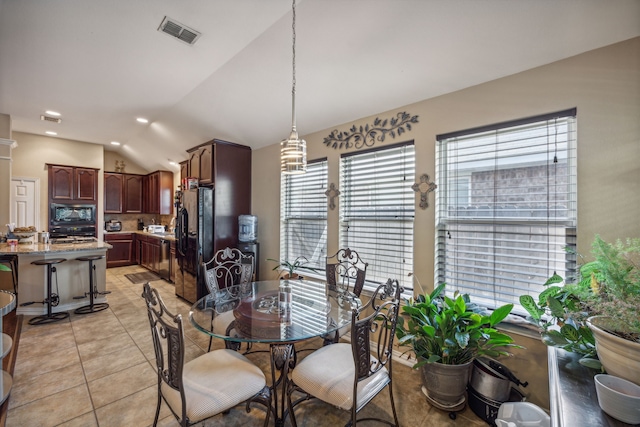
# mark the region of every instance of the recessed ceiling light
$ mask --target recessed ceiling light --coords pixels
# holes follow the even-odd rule
[[[121,145],[120,142],[116,141],[111,141],[111,145],[117,146]]]
[[[47,109],[46,114],[53,116],[59,116],[62,114],[60,113],[55,111],[49,110],[48,111]]]
[[[47,135],[51,135],[53,136],[57,135],[57,133],[52,131],[47,131],[45,132]]]
[[[138,122],[143,123],[148,123],[148,120],[144,118],[140,117],[136,119]]]
[[[173,161],[169,161],[169,163],[171,166],[175,166],[179,165],[177,163]]]

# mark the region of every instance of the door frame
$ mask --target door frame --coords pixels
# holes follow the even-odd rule
[[[33,194],[34,217],[36,222],[37,223],[33,225],[40,231],[40,219],[41,221],[40,212],[40,178],[29,177],[11,176],[11,189],[13,189],[13,185],[12,185],[14,181],[19,182],[26,181],[34,183],[34,196]],[[14,195],[13,191],[10,191],[10,222],[16,222],[16,218],[13,217],[14,207],[13,208],[14,199]]]

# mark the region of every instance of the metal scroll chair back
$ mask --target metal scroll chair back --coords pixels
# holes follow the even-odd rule
[[[341,292],[351,292],[359,297],[363,288],[368,264],[361,259],[357,252],[348,248],[344,248],[339,250],[336,254],[326,259],[326,278],[329,289]]]
[[[323,347],[315,351],[305,358],[293,369],[287,393],[288,406],[292,426],[296,427],[294,408],[300,403],[314,397],[351,413],[350,422],[346,424],[353,427],[359,422],[366,420],[375,420],[393,426],[399,426],[392,390],[392,360],[394,336],[399,312],[402,289],[397,280],[389,279],[385,284],[378,287],[367,304],[356,309],[352,313],[351,343],[339,343]],[[379,418],[357,418],[357,413],[388,385],[393,421]],[[293,402],[292,395],[296,392],[300,392],[304,395]]]
[[[209,293],[214,294],[229,287],[236,285],[246,285],[252,281],[254,265],[253,255],[244,255],[239,249],[227,247],[217,252],[211,260],[203,264],[205,276],[205,280]]]
[[[267,412],[264,425],[268,425],[270,412],[270,396],[264,375],[260,369],[243,356],[231,350],[218,350],[201,355],[185,364],[184,333],[181,314],[173,315],[167,309],[158,292],[147,282],[143,287],[142,295],[146,304],[156,359],[158,383],[158,396],[156,412],[153,426],[157,425],[162,401],[164,401],[182,426],[188,426],[225,411],[245,401],[249,412],[249,402],[256,401],[266,406]]]

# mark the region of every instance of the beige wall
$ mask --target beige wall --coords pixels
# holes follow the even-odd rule
[[[111,172],[115,172],[115,167],[116,161],[120,162],[124,160],[125,166],[124,172],[132,174],[147,174],[153,171],[148,171],[139,165],[135,163],[128,158],[123,156],[117,151],[104,150],[104,171]]]
[[[0,192],[0,229],[2,233],[6,232],[5,224],[10,223],[10,193],[9,193],[11,177],[11,160],[12,150],[10,141],[12,136],[11,121],[11,117],[7,114],[0,114],[0,139],[4,140],[0,142],[0,189],[3,189]]]
[[[413,139],[416,146],[416,179],[425,172],[435,180],[435,135],[577,107],[578,133],[578,250],[588,255],[593,236],[597,233],[608,239],[631,236],[640,237],[640,228],[637,218],[640,204],[640,37],[547,65],[439,97],[420,102],[304,136],[307,142],[309,160],[328,156],[329,182],[339,184],[339,156],[346,151],[326,147],[322,141],[333,129],[346,130],[353,124],[357,125],[371,123],[375,117],[388,118],[402,111],[419,116],[419,122],[399,139],[390,139],[376,146]],[[277,258],[279,253],[279,145],[275,144],[253,152],[252,213],[259,217],[259,239],[263,258]],[[430,207],[426,210],[416,209],[414,239],[414,271],[428,287],[434,275],[434,194],[429,194]],[[338,244],[338,208],[328,212],[328,253],[335,252]],[[260,276],[272,277],[267,263],[262,263]]]
[[[574,57],[439,97],[422,101],[304,136],[308,143],[308,159],[328,157],[329,183],[339,184],[339,156],[346,151],[326,147],[322,141],[333,129],[346,130],[352,126],[371,123],[376,117],[389,118],[402,111],[419,116],[419,123],[399,139],[389,139],[378,146],[414,139],[416,148],[416,179],[425,172],[435,181],[435,135],[577,107],[578,129],[578,251],[588,255],[593,236],[597,233],[607,240],[628,237],[640,237],[640,225],[637,218],[640,209],[640,37],[627,41],[585,53]],[[259,218],[259,240],[263,259],[279,257],[279,145],[275,144],[253,152],[252,213]],[[531,383],[526,391],[531,402],[548,408],[548,388],[545,346],[537,339],[519,336],[517,341],[528,348],[517,352],[515,357],[504,362],[523,380]],[[434,195],[429,194],[430,207],[426,210],[416,209],[414,228],[414,270],[425,288],[433,289],[435,224]],[[338,233],[339,207],[328,213],[328,254],[338,249]],[[260,274],[264,278],[273,277],[268,264],[262,262]]]
[[[13,139],[17,141],[18,145],[13,151],[13,165],[12,176],[29,177],[40,179],[40,222],[41,228],[48,228],[48,188],[47,163],[74,166],[78,166],[99,169],[98,190],[98,207],[97,220],[99,225],[103,220],[103,172],[103,145],[96,144],[18,132],[13,132]],[[101,227],[97,228],[101,233]]]

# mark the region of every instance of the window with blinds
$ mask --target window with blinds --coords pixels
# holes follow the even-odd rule
[[[413,229],[415,202],[415,192],[410,188],[415,180],[415,150],[412,142],[389,146],[384,148],[345,154],[341,155],[340,210],[340,230],[339,243],[341,248],[349,248],[358,252],[362,259],[368,263],[366,278],[367,284],[374,285],[386,282],[388,278],[396,279],[409,291],[412,287],[411,277],[407,274],[413,271]]]
[[[293,263],[299,257],[305,257],[309,262],[306,266],[321,270],[325,270],[327,227],[327,201],[325,193],[327,185],[327,159],[307,163],[307,173],[298,175],[281,175],[281,238],[280,259]]]
[[[575,252],[577,215],[576,134],[576,109],[444,135],[437,136],[436,161],[436,180],[438,187],[436,198],[436,283],[447,283],[448,293],[456,290],[469,294],[474,302],[492,308],[507,303],[515,304],[514,313],[526,313],[519,305],[519,296],[526,293],[535,297],[544,289],[543,283],[556,272],[567,279],[576,274]]]

